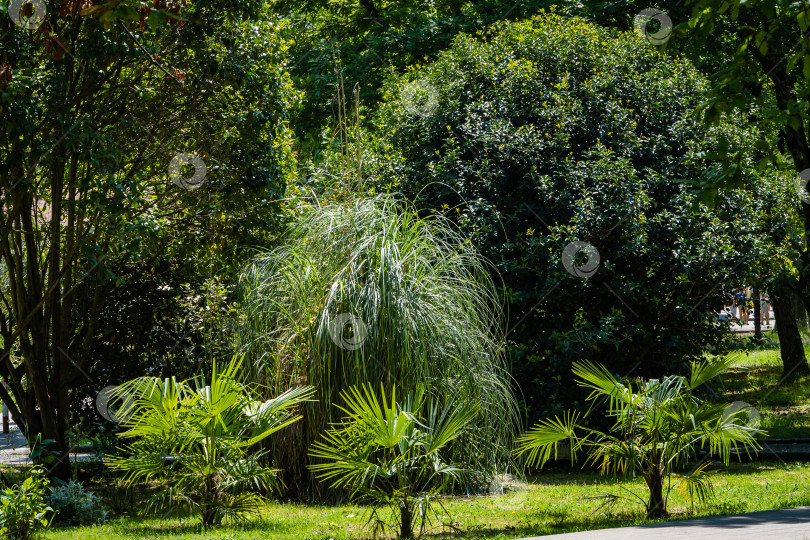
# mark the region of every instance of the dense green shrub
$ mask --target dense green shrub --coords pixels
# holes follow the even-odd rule
[[[47,516],[51,509],[46,503],[45,498],[49,482],[43,467],[35,466],[30,469],[28,475],[21,484],[6,488],[0,494],[0,535],[14,539],[25,540],[39,537],[44,530],[50,525],[52,519]]]
[[[662,54],[632,33],[623,34],[582,21],[546,14],[524,23],[503,23],[486,36],[461,36],[434,63],[392,83],[378,120],[376,148],[366,162],[366,171],[377,189],[403,191],[423,213],[439,213],[454,221],[477,249],[497,266],[504,283],[503,294],[509,306],[512,372],[534,417],[553,411],[559,402],[582,399],[569,374],[572,360],[593,358],[617,372],[652,375],[683,370],[723,333],[714,316],[724,302],[724,294],[744,280],[758,254],[754,210],[742,210],[745,205],[758,206],[750,194],[721,198],[713,212],[691,188],[719,173],[714,157],[737,153],[754,136],[727,122],[708,130],[694,113],[708,84],[689,62]],[[595,274],[586,279],[565,271],[562,251],[574,241],[586,242],[598,250],[599,262]],[[741,171],[751,165],[741,157]]]
[[[86,490],[80,482],[72,480],[53,487],[49,498],[50,506],[55,513],[58,520],[66,523],[79,525],[102,524],[106,522],[108,514],[102,502],[101,498]]]

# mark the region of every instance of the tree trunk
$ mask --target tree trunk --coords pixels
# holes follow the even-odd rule
[[[794,103],[798,103],[796,96],[796,80],[789,74],[786,65],[778,65],[781,61],[776,53],[772,51],[765,55],[760,55],[756,49],[752,49],[752,53],[757,57],[762,66],[774,66],[767,72],[773,84],[774,95],[778,109],[787,113],[800,121],[793,124],[786,122],[782,132],[785,144],[794,161],[794,167],[797,175],[810,168],[810,147],[804,121],[799,111],[791,112],[791,108]],[[799,295],[810,314],[810,252],[806,248],[794,262],[799,274]],[[801,204],[805,241],[810,247],[810,202],[803,198]],[[784,363],[785,359],[783,352],[784,376],[790,376],[791,370],[808,372],[806,359],[790,365]],[[775,316],[778,320],[776,306],[772,300]],[[805,185],[805,190],[810,187]],[[782,338],[780,333],[780,344]]]
[[[401,520],[399,538],[402,539],[413,539],[413,521],[412,509],[410,505],[407,501],[400,501],[399,505],[400,507],[400,516]]]
[[[667,513],[663,493],[663,471],[657,466],[645,471],[644,475],[649,491],[649,501],[647,505],[647,519],[654,519],[666,517]]]
[[[792,308],[799,330],[807,330],[808,328],[807,311],[801,295],[798,290],[791,287],[789,291],[789,297],[793,307]]]
[[[760,290],[756,286],[753,290],[754,314],[754,326],[755,330],[754,335],[756,340],[762,340],[761,323],[761,311]]]
[[[783,366],[782,380],[790,379],[800,374],[810,373],[810,367],[805,356],[803,345],[796,321],[796,316],[791,296],[793,292],[789,284],[781,280],[774,289],[771,299],[775,318],[775,324],[780,345],[780,349]]]

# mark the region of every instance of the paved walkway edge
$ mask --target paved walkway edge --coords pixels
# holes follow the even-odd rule
[[[722,539],[747,540],[810,540],[810,507],[797,507],[788,509],[764,511],[742,514],[692,519],[617,528],[604,529],[527,538],[521,540],[559,539],[572,540],[711,540]]]

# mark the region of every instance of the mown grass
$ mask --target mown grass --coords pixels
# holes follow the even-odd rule
[[[452,537],[463,539],[494,538],[505,539],[638,524],[645,521],[640,503],[624,500],[612,506],[606,506],[602,498],[606,493],[631,497],[629,490],[644,494],[643,481],[606,477],[588,471],[558,469],[532,477],[528,483],[513,482],[504,495],[447,498],[444,503],[448,513],[427,534],[428,538]],[[226,526],[204,532],[194,517],[162,519],[132,515],[115,518],[103,526],[52,528],[45,537],[54,540],[90,540],[164,538],[191,539],[212,538],[240,540],[257,539],[302,540],[343,540],[372,538],[371,530],[365,526],[369,509],[352,505],[325,506],[290,503],[268,503],[262,517],[242,526]],[[734,463],[727,468],[721,467],[715,479],[717,498],[709,504],[692,508],[684,496],[674,493],[670,502],[671,520],[790,507],[810,504],[810,464],[754,463]]]
[[[810,438],[810,376],[803,376],[784,381],[780,351],[773,331],[764,335],[770,344],[754,350],[742,352],[735,366],[719,378],[723,384],[722,392],[724,401],[744,401],[755,407],[760,414],[761,427],[768,432],[768,437],[773,439],[790,438]],[[810,359],[810,337],[804,336],[806,354]]]
[[[578,469],[557,468],[531,477],[527,482],[510,482],[504,495],[448,498],[443,501],[447,511],[430,529],[426,538],[499,539],[519,538],[645,523],[642,505],[630,492],[644,496],[644,486],[641,480],[606,477]],[[262,516],[242,526],[228,526],[206,531],[200,527],[195,517],[173,518],[145,517],[137,512],[139,495],[123,502],[123,492],[112,485],[102,467],[87,465],[83,479],[89,488],[104,496],[110,506],[116,510],[116,515],[107,525],[87,527],[53,527],[45,537],[55,540],[130,540],[152,538],[196,539],[200,538],[308,540],[372,539],[372,530],[366,526],[368,508],[347,504],[332,506],[275,502],[267,503]],[[761,424],[771,438],[810,437],[810,376],[780,384],[782,370],[776,336],[765,334],[771,343],[742,353],[737,363],[721,380],[721,399],[725,401],[745,401],[756,407],[761,415]],[[672,520],[810,505],[810,463],[752,463],[732,463],[729,467],[715,466],[716,498],[708,505],[692,507],[684,495],[673,493],[669,506]],[[612,505],[604,505],[606,493],[627,497]],[[805,337],[807,352],[810,357],[810,336]]]

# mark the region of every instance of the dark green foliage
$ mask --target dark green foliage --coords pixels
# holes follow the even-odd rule
[[[363,106],[374,110],[381,96],[380,91],[383,81],[393,73],[401,73],[413,66],[431,61],[461,33],[473,33],[501,20],[517,20],[531,16],[542,6],[549,4],[551,0],[487,0],[483,1],[451,0],[351,0],[347,1],[325,0],[281,0],[274,6],[288,26],[288,35],[293,42],[290,63],[297,85],[305,90],[308,98],[301,114],[296,121],[300,138],[318,149],[321,143],[321,130],[335,114],[335,104],[336,64],[339,60],[347,88],[360,87]]]
[[[152,288],[157,281],[199,296],[209,276],[216,287],[227,283],[241,263],[242,246],[271,242],[283,218],[281,201],[294,166],[287,120],[299,97],[282,66],[285,48],[278,25],[261,1],[141,2],[125,0],[101,3],[45,1],[46,17],[36,32],[16,25],[4,13],[0,18],[0,217],[0,258],[3,262],[0,320],[3,359],[0,371],[9,388],[0,392],[17,424],[54,441],[53,450],[65,452],[69,411],[85,398],[91,377],[118,382],[126,375],[109,356],[127,347],[127,356],[145,359],[147,343],[137,343],[131,300],[146,288],[145,320],[170,296]],[[205,167],[192,191],[168,171],[180,154],[193,154]],[[200,339],[200,318],[175,316],[169,325],[181,347]],[[69,462],[61,461],[52,474],[68,478]],[[129,278],[132,287],[112,293]],[[173,346],[163,338],[158,345],[165,351]],[[139,274],[157,274],[164,274],[152,280]],[[176,293],[167,303],[181,303]],[[186,177],[188,166],[175,176]],[[124,324],[121,330],[106,325]]]
[[[688,186],[708,184],[720,171],[719,156],[745,146],[751,134],[728,122],[708,130],[694,114],[708,85],[687,60],[664,56],[633,33],[621,34],[578,20],[547,14],[530,22],[501,25],[487,37],[462,36],[434,63],[392,83],[378,120],[376,149],[366,168],[378,189],[403,191],[424,212],[438,212],[453,220],[481,252],[499,268],[508,307],[513,373],[533,416],[581,396],[568,384],[572,360],[594,358],[618,372],[651,375],[680,370],[719,340],[723,332],[713,316],[725,302],[724,292],[742,281],[756,258],[756,224],[741,207],[750,202],[746,195],[721,201],[714,212]],[[573,241],[589,242],[599,252],[598,272],[588,279],[569,274],[562,263],[563,249]],[[415,106],[411,97],[413,84],[433,97]]]

